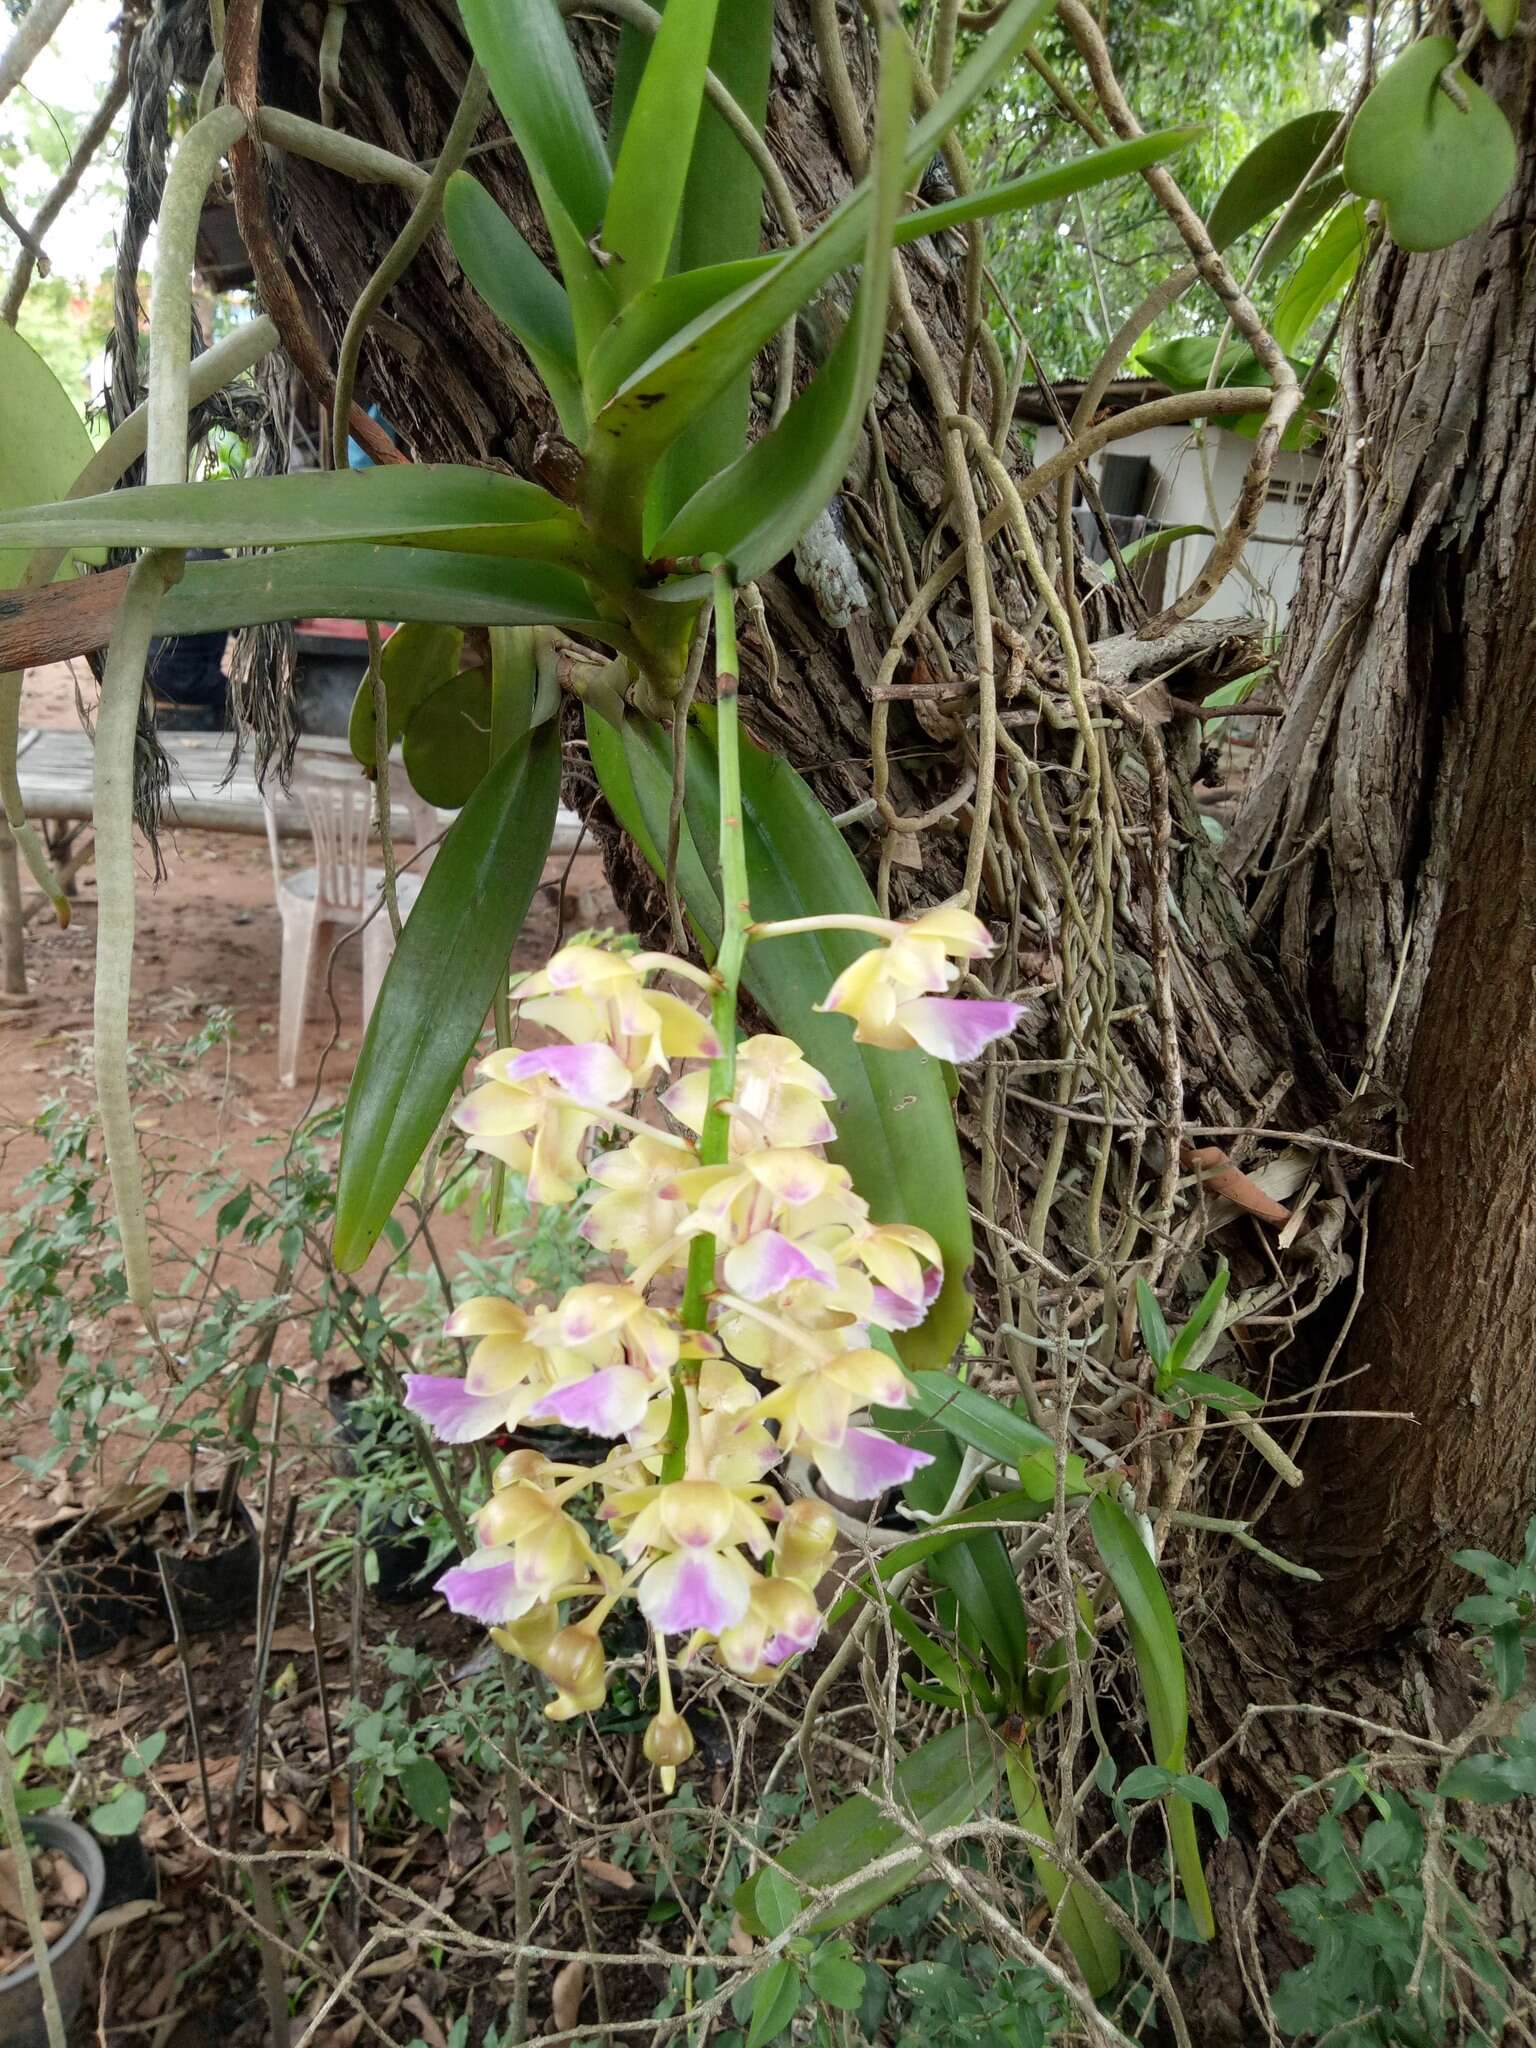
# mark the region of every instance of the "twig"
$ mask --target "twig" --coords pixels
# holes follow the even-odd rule
[[[289,1493],[282,1532],[268,1572],[265,1605],[259,1619],[259,1638],[252,1701],[231,1801],[229,1838],[232,1845],[239,1807],[248,1768],[252,1771],[254,1811],[258,1829],[261,1821],[261,1789],[260,1776],[266,1682],[272,1641],[298,1509],[297,1490]]]
[[[327,1691],[320,1613],[316,1584],[315,1565],[311,1563],[306,1574],[307,1605],[328,1774],[335,1777],[336,1759],[331,1715]]]
[[[287,1993],[275,1898],[270,1865],[263,1861],[252,1861],[247,1870],[257,1922],[261,1931],[262,1972],[270,2035],[275,2048],[288,2048],[291,2041]]]
[[[34,0],[11,41],[0,55],[0,103],[19,84],[32,63],[49,42],[69,10],[72,0]]]
[[[203,1802],[204,1826],[211,1834],[213,1822],[210,1785],[207,1773],[199,1712],[190,1663],[187,1638],[179,1598],[163,1552],[156,1551],[156,1562],[172,1627],[174,1647],[181,1676],[190,1732]]]

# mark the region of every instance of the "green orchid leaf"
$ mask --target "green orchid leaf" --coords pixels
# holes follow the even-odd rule
[[[575,331],[569,296],[530,248],[514,224],[487,191],[469,174],[460,170],[449,179],[444,198],[444,226],[462,268],[486,302],[522,345],[555,405],[563,432],[578,448],[586,443],[587,425],[576,358]]]
[[[622,732],[589,710],[585,719],[593,767],[612,811],[656,875],[664,879],[671,792],[671,742],[656,723],[633,714],[624,718]],[[706,959],[712,962],[723,923],[718,887],[698,854],[686,817],[680,821],[677,879],[680,896]]]
[[[611,175],[607,150],[556,0],[460,0],[460,11],[468,38],[488,77],[498,105],[530,171],[542,203],[546,193],[556,199],[582,241],[592,238],[601,227],[609,196]]]
[[[179,485],[150,485],[15,510],[0,520],[0,544],[71,545],[81,542],[148,548],[303,546],[352,542],[385,542],[566,562],[581,552],[581,528],[567,507],[537,485],[469,466],[399,464],[356,472],[318,472]]]
[[[305,617],[384,619],[404,615],[415,620],[471,626],[556,624],[606,641],[611,629],[596,611],[582,581],[569,571],[546,565],[396,546],[309,547],[219,562],[189,563],[183,579],[166,594],[156,618],[157,633],[176,636]]]
[[[1420,39],[1386,69],[1356,115],[1345,147],[1344,170],[1350,189],[1362,198],[1382,201],[1389,235],[1404,250],[1427,251],[1445,247],[1475,230],[1499,205],[1514,179],[1517,146],[1507,118],[1484,90],[1458,68],[1453,80],[1464,105],[1459,107],[1440,86],[1440,75],[1456,62],[1457,45],[1449,35]]]
[[[1277,300],[1269,325],[1275,341],[1288,355],[1298,348],[1322,313],[1340,297],[1352,281],[1368,243],[1369,229],[1364,202],[1356,201],[1342,207],[1326,225],[1286,283]]]
[[[949,1693],[963,1700],[969,1689],[968,1681],[954,1657],[928,1635],[912,1614],[892,1597],[885,1605],[892,1628],[923,1665]]]
[[[1102,1563],[1121,1605],[1142,1687],[1155,1761],[1169,1772],[1183,1773],[1188,1730],[1187,1692],[1183,1654],[1177,1624],[1155,1564],[1129,1515],[1108,1492],[1099,1492],[1089,1506],[1089,1525]],[[1201,1860],[1192,1807],[1185,1797],[1171,1793],[1168,1799],[1168,1822],[1175,1863],[1200,1939],[1214,1938],[1214,1918]]]
[[[972,1304],[965,1282],[973,1254],[969,1207],[954,1120],[941,1063],[919,1052],[892,1052],[856,1045],[849,1020],[815,1012],[839,973],[872,943],[858,934],[830,931],[759,942],[748,949],[742,984],[781,1032],[794,1038],[836,1091],[832,1114],[839,1133],[828,1154],[847,1167],[876,1220],[910,1222],[927,1230],[939,1244],[944,1266],[943,1289],[922,1324],[896,1338],[897,1349],[909,1368],[947,1364],[970,1322]],[[744,838],[754,919],[768,922],[836,911],[875,915],[878,909],[853,852],[809,787],[786,763],[744,738],[741,750]],[[697,715],[703,742],[689,748],[686,814],[705,874],[718,873],[718,787],[713,746],[713,712]]]
[[[0,324],[0,519],[19,506],[65,497],[95,452],[84,423],[52,369],[13,328]],[[21,530],[8,545],[0,546],[0,589],[20,585],[34,546],[43,544],[48,537]]]
[[[1344,117],[1337,110],[1318,110],[1293,118],[1262,139],[1237,165],[1211,208],[1206,225],[1216,249],[1223,250],[1286,203],[1295,195]]]
[[[1207,386],[1219,339],[1209,335],[1184,336],[1140,352],[1142,367],[1176,391],[1197,391]],[[1309,445],[1320,433],[1311,413],[1329,407],[1337,395],[1337,380],[1327,370],[1314,373],[1312,364],[1288,358],[1300,381],[1309,385],[1308,409],[1293,418],[1279,445],[1289,451]],[[1250,348],[1244,345],[1223,350],[1218,385],[1253,386],[1269,385],[1272,381]],[[1258,434],[1265,414],[1256,411],[1223,419],[1223,425],[1251,439]]]
[[[1069,1879],[1045,1851],[1031,1848],[1029,1853],[1036,1877],[1055,1917],[1057,1928],[1076,1962],[1093,1997],[1104,1998],[1117,1984],[1124,1964],[1121,1942],[1091,1893]],[[1049,1841],[1054,1838],[1054,1828],[1038,1784],[1032,1751],[1027,1737],[1009,1745],[1005,1759],[1006,1777],[1018,1824],[1031,1834]]]
[[[1482,12],[1494,34],[1502,40],[1507,38],[1513,32],[1519,16],[1519,0],[1482,0]]]
[[[1144,558],[1164,551],[1182,539],[1201,536],[1214,538],[1213,529],[1201,524],[1193,523],[1162,528],[1122,547],[1121,556],[1127,567]],[[1115,582],[1118,572],[1117,564],[1111,562],[1102,570],[1106,581]]]
[[[1049,170],[1033,172],[1000,184],[984,187],[905,216],[898,224],[894,236],[899,246],[973,221],[1045,204],[1134,173],[1178,154],[1207,131],[1204,123],[1154,130],[1132,141],[1107,146]]]
[[[1173,1347],[1172,1336],[1161,1306],[1145,1279],[1138,1275],[1135,1285],[1137,1316],[1143,1342],[1153,1363],[1160,1372],[1165,1368]]]
[[[911,1374],[911,1410],[937,1422],[960,1441],[1018,1470],[1023,1491],[1032,1501],[1051,1501],[1055,1494],[1055,1445],[1050,1437],[1025,1418],[992,1397],[945,1372],[918,1371]],[[1067,1456],[1066,1491],[1069,1499],[1088,1491],[1083,1460],[1075,1454]]]
[[[389,747],[397,743],[416,708],[433,691],[452,678],[459,671],[463,634],[457,627],[411,622],[402,625],[384,642],[379,667],[384,688]],[[366,770],[373,771],[377,756],[375,717],[372,686],[366,674],[358,686],[349,717],[348,738],[352,754]]]
[[[789,409],[783,420],[728,468],[704,485],[663,532],[656,548],[663,555],[721,554],[732,562],[739,583],[754,580],[785,555],[839,489],[864,426],[884,352],[893,229],[902,200],[903,146],[911,95],[911,74],[905,34],[898,24],[882,33],[879,108],[871,160],[872,196],[860,283],[852,315],[831,356]]]
[[[1176,1339],[1157,1362],[1170,1376],[1184,1373],[1197,1361],[1197,1345],[1201,1347],[1199,1355],[1204,1356],[1210,1344],[1202,1346],[1201,1341],[1226,1297],[1230,1275],[1224,1261]],[[1138,1281],[1138,1307],[1140,1303],[1140,1290],[1146,1283]],[[1211,1342],[1219,1331],[1212,1330]],[[1167,1327],[1164,1323],[1162,1332],[1166,1337]]]
[[[492,688],[490,675],[481,667],[455,675],[423,700],[404,728],[403,757],[407,775],[416,793],[437,808],[457,810],[466,803],[491,763]]]
[[[1219,1410],[1237,1412],[1257,1412],[1263,1407],[1262,1400],[1251,1391],[1229,1380],[1197,1370],[1186,1370],[1171,1375],[1161,1392],[1187,1399],[1197,1400]]]
[[[776,1856],[777,1863],[806,1892],[839,1884],[910,1842],[910,1852],[897,1867],[848,1890],[811,1925],[811,1933],[831,1930],[863,1917],[921,1877],[926,1865],[922,1849],[894,1819],[886,1819],[870,1798],[858,1793],[806,1829]],[[983,1723],[968,1721],[944,1732],[907,1756],[894,1772],[895,1795],[911,1820],[928,1834],[967,1820],[990,1796],[999,1776],[998,1747]],[[766,1931],[755,1904],[760,1874],[748,1879],[736,1892],[733,1904],[745,1928],[760,1939]]]
[[[994,1525],[1022,1527],[1043,1520],[1048,1506],[1021,1489],[987,1497],[957,1511],[910,1541],[898,1544],[882,1554],[873,1575],[862,1577],[840,1595],[829,1612],[828,1623],[837,1623],[873,1592],[875,1582],[886,1583],[903,1569],[937,1556],[962,1541],[974,1541],[975,1525],[981,1524],[987,1533],[998,1533]],[[936,1439],[953,1444],[940,1429],[914,1430],[905,1412],[881,1411],[877,1420],[881,1431],[930,1451]]]
[[[973,1678],[973,1688],[989,1710],[1021,1705],[1029,1666],[1028,1616],[1006,1544],[996,1523],[1009,1519],[995,1499],[973,1502],[971,1512],[945,1517],[948,1526],[983,1523],[962,1541],[929,1552],[929,1578],[950,1597],[940,1602],[940,1617],[954,1628],[959,1645],[988,1677],[987,1685]],[[932,1516],[942,1513],[954,1495],[963,1460],[958,1438],[910,1408],[899,1411],[877,1408],[871,1412],[876,1427],[895,1439],[927,1451],[932,1462],[915,1474],[902,1491],[909,1507]]]
[[[793,316],[835,271],[855,261],[867,238],[871,189],[867,180],[811,235],[771,266],[763,276],[715,309],[681,325],[664,316],[657,323],[667,339],[629,374],[595,418],[586,489],[589,512],[603,537],[625,541],[639,531],[639,484],[691,419],[733,382],[784,322]],[[924,168],[945,135],[1011,60],[1050,11],[1050,0],[1019,0],[981,42],[947,89],[909,133],[902,177],[910,181]],[[672,280],[652,288],[660,301]]]
[[[624,128],[603,224],[603,246],[614,260],[617,297],[625,303],[665,274],[676,236],[701,110],[719,0],[668,0]]]
[[[1310,239],[1314,232],[1346,195],[1346,187],[1342,167],[1335,167],[1313,182],[1299,198],[1282,226],[1278,225],[1257,272],[1258,278],[1263,281],[1275,274],[1297,248]]]
[[[587,365],[587,390],[593,406],[601,406],[630,374],[670,340],[674,334],[772,272],[783,259],[779,254],[736,258],[678,273],[630,302],[615,318],[598,342]]]
[[[700,115],[677,240],[676,263],[679,274],[755,255],[761,246],[763,181],[756,164],[718,111],[706,101]],[[747,444],[751,405],[751,372],[746,367],[695,417],[670,449],[650,488],[658,528],[707,480],[739,455]],[[774,37],[774,0],[734,0],[718,14],[709,66],[760,134],[765,126]]]
[[[500,757],[482,779],[444,838],[390,960],[347,1097],[343,1126],[333,1255],[340,1271],[353,1272],[365,1261],[460,1084],[543,871],[559,807],[560,749],[556,724],[550,720]]]

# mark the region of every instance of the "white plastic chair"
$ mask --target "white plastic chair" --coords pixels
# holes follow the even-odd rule
[[[295,760],[290,787],[306,815],[316,864],[290,873],[282,868],[277,820],[271,801],[264,813],[277,903],[282,922],[278,1079],[283,1088],[296,1088],[298,1056],[315,964],[329,935],[353,933],[362,925],[363,1023],[365,1028],[395,945],[387,911],[382,905],[383,869],[368,865],[369,838],[374,821],[374,788],[351,758],[301,749]],[[411,870],[397,875],[397,898],[402,919],[408,914],[421,888],[421,875]]]

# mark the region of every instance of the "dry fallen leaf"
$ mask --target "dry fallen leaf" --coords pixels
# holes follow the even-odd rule
[[[412,2014],[419,2023],[422,2037],[428,2044],[428,2048],[447,2048],[446,2037],[419,1994],[413,1994],[403,2000],[402,2010]]]
[[[551,1995],[551,2009],[555,2028],[560,2031],[573,2030],[577,2026],[587,1978],[586,1965],[579,1960],[573,1960],[563,1965],[554,1977]]]
[[[1289,1221],[1290,1212],[1240,1169],[1232,1165],[1227,1154],[1218,1146],[1195,1147],[1181,1143],[1180,1159],[1185,1168],[1197,1172],[1204,1188],[1265,1222],[1280,1225]]]
[[[581,1859],[582,1870],[600,1886],[607,1887],[619,1892],[628,1892],[635,1888],[637,1880],[633,1873],[613,1863],[597,1857],[585,1857]]]

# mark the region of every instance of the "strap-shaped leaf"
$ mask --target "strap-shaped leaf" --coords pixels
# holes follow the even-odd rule
[[[872,159],[871,202],[859,289],[852,314],[832,354],[777,427],[698,491],[662,534],[655,550],[663,555],[720,554],[731,561],[739,582],[753,581],[787,553],[840,487],[861,431],[883,357],[890,284],[890,250],[902,198],[903,148],[911,94],[910,62],[904,31],[893,25],[881,37],[880,94]]]
[[[965,1281],[973,1254],[969,1207],[952,1109],[941,1063],[917,1052],[897,1053],[856,1045],[847,1020],[814,1012],[843,968],[867,951],[869,942],[857,934],[829,931],[778,939],[749,946],[742,982],[781,1032],[796,1039],[836,1090],[837,1139],[828,1151],[849,1170],[877,1220],[911,1222],[931,1232],[944,1261],[944,1288],[922,1324],[897,1338],[900,1355],[912,1367],[947,1364],[969,1324],[972,1305]],[[754,918],[764,922],[835,911],[877,914],[873,896],[850,848],[808,786],[786,762],[745,741],[741,750],[744,839]],[[686,812],[705,872],[718,873],[718,784],[714,760],[712,712],[698,714],[706,744],[689,747]]]
[[[628,303],[601,339],[588,366],[588,387],[599,405],[687,325],[789,261],[790,251],[681,271]],[[1198,125],[1154,131],[1131,142],[1112,145],[1046,171],[1036,172],[901,216],[895,224],[894,239],[899,247],[977,219],[1041,205],[1127,175],[1178,153],[1204,130]],[[856,224],[835,215],[818,234],[815,266],[800,273],[808,297],[837,270],[857,259]]]
[[[1188,1727],[1187,1694],[1183,1654],[1177,1624],[1156,1566],[1129,1515],[1108,1492],[1100,1492],[1089,1506],[1089,1521],[1095,1545],[1121,1605],[1142,1686],[1155,1761],[1176,1775],[1184,1770]],[[1214,1938],[1214,1919],[1199,1850],[1192,1807],[1180,1794],[1168,1795],[1168,1821],[1175,1862],[1200,1939]]]
[[[547,721],[493,764],[449,830],[426,876],[386,972],[348,1094],[343,1127],[333,1254],[339,1269],[352,1272],[367,1258],[460,1083],[542,874],[558,809],[560,754],[557,726]]]
[[[657,326],[666,339],[632,371],[607,401],[593,437],[587,484],[588,505],[603,532],[621,530],[635,495],[635,477],[643,476],[693,417],[731,382],[785,321],[794,315],[832,273],[856,260],[866,237],[871,191],[867,180],[820,227],[759,279],[712,312],[679,326],[663,314]],[[1017,0],[1015,5],[981,42],[945,92],[909,133],[902,175],[909,180],[923,169],[943,138],[1021,48],[1050,9],[1050,0]],[[589,404],[595,408],[599,395],[589,387]],[[652,289],[665,294],[666,283]]]
[[[701,109],[719,0],[673,0],[666,6],[625,125],[607,204],[602,243],[617,265],[615,280],[619,301],[626,301],[664,275],[676,235]]]
[[[759,168],[720,114],[707,100],[700,117],[679,230],[675,261],[679,273],[751,256],[761,247],[763,183]],[[708,478],[736,457],[746,445],[751,412],[751,374],[744,367],[672,445],[652,489],[658,524],[663,523]],[[765,126],[774,41],[774,0],[734,0],[718,14],[710,67],[760,134]]]
[[[1324,227],[1281,291],[1269,326],[1278,346],[1288,354],[1298,349],[1323,311],[1347,289],[1358,267],[1367,244],[1369,230],[1364,202],[1354,201],[1340,209]]]
[[[1210,210],[1206,226],[1218,251],[1225,248],[1288,201],[1299,188],[1343,118],[1335,109],[1305,113],[1281,125],[1253,147],[1237,165]]]
[[[991,1795],[999,1772],[999,1747],[983,1722],[966,1720],[907,1755],[893,1775],[896,1800],[921,1831],[932,1834],[967,1820]],[[897,1820],[885,1818],[871,1798],[859,1793],[810,1826],[775,1856],[775,1862],[805,1890],[834,1886],[901,1848],[911,1837]],[[806,1930],[824,1932],[863,1917],[915,1881],[926,1867],[920,1843],[913,1843],[910,1855],[896,1867],[846,1892]],[[756,1874],[739,1888],[732,1903],[746,1930],[761,1938],[767,1931],[754,1906],[760,1877]]]
[[[488,304],[523,346],[556,406],[563,432],[579,447],[586,441],[586,420],[576,359],[575,332],[569,296],[531,249],[508,216],[478,181],[462,170],[450,179],[444,196],[444,226],[463,270]]]
[[[929,1419],[937,1421],[958,1440],[1017,1470],[1023,1489],[1037,1500],[1048,1501],[1055,1496],[1055,1446],[1051,1438],[1027,1419],[989,1395],[945,1372],[919,1371],[911,1375],[913,1409]],[[1065,1488],[1069,1499],[1087,1491],[1083,1459],[1072,1453],[1066,1460]]]
[[[1076,1961],[1094,1998],[1104,1998],[1118,1981],[1123,1965],[1121,1942],[1092,1895],[1080,1885],[1069,1881],[1056,1863],[1042,1850],[1031,1849],[1029,1853],[1040,1887],[1050,1905],[1062,1937]],[[1019,1825],[1032,1834],[1050,1841],[1055,1832],[1039,1786],[1028,1736],[1009,1745],[1005,1759],[1007,1782]]]
[[[389,541],[549,560],[570,560],[582,549],[580,524],[560,501],[537,485],[470,466],[401,464],[355,472],[310,473],[186,484],[149,485],[17,510],[0,517],[0,544],[73,545],[81,542],[147,548],[300,546],[361,541]]]
[[[581,237],[590,239],[601,226],[608,199],[610,172],[607,150],[555,0],[460,0],[460,12],[472,47],[488,77],[498,105],[536,183],[557,199]]]
[[[552,624],[580,631],[607,643],[611,628],[597,613],[581,579],[567,570],[547,565],[399,546],[313,546],[220,562],[190,563],[181,582],[168,591],[157,615],[157,631],[170,636],[315,616],[378,620],[396,617],[469,626]]]
[[[950,1596],[939,1607],[972,1657],[988,1671],[1000,1705],[1017,1711],[1023,1704],[1030,1658],[1028,1617],[1009,1553],[998,1527],[982,1527],[961,1541],[928,1551],[930,1578]],[[930,1515],[942,1513],[953,1496],[963,1457],[958,1439],[913,1408],[898,1410],[874,1409],[874,1425],[897,1440],[927,1451],[932,1461],[903,1488],[906,1503]],[[980,1501],[946,1520],[949,1526],[1019,1519],[1017,1511],[1000,1502]]]

